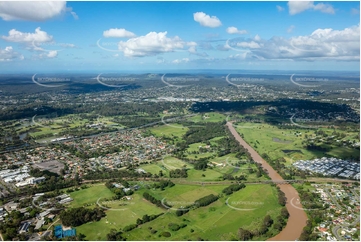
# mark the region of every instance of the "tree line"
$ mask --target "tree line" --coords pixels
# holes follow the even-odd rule
[[[169,207],[173,207],[165,202],[167,201],[165,201],[163,203],[162,205],[162,201],[163,200],[160,200],[156,198],[147,192],[144,192],[143,194],[143,198],[144,198],[157,206],[163,208],[166,206]]]
[[[169,173],[170,178],[186,178],[188,177],[187,170],[188,169],[183,168],[181,169],[170,170]]]
[[[197,200],[192,204],[188,205],[183,208],[178,209],[176,210],[176,214],[177,216],[181,216],[187,213],[188,213],[189,210],[194,209],[198,209],[196,208],[207,206],[212,203],[218,200],[219,196],[213,195],[215,194],[211,194],[206,196],[205,196]]]
[[[282,208],[281,210],[281,214],[277,217],[275,222],[270,215],[266,215],[261,223],[260,227],[253,230],[250,230],[242,228],[242,227],[238,229],[238,239],[242,241],[246,241],[251,240],[255,237],[261,236],[267,234],[267,238],[268,237],[272,236],[271,231],[272,228],[276,230],[277,232],[281,231],[286,224],[286,220],[288,219],[289,215],[289,214],[286,208]],[[266,233],[269,232],[269,234]]]
[[[242,184],[233,184],[223,189],[222,192],[226,194],[227,195],[231,195],[233,192],[238,191],[241,189],[245,188],[246,187],[244,183],[240,183]]]
[[[62,211],[60,214],[60,218],[62,222],[63,225],[68,226],[76,227],[91,221],[98,221],[103,217],[106,215],[103,209],[97,207],[93,209],[83,208],[85,207],[80,207],[78,208],[71,208],[67,210]]]

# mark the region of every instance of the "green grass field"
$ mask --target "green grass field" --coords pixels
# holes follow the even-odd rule
[[[324,156],[333,156],[341,158],[345,155],[352,154],[356,155],[357,150],[346,147],[335,147],[329,152],[312,151],[305,149],[302,143],[305,139],[305,136],[312,134],[315,130],[293,129],[279,129],[278,127],[266,124],[246,123],[237,123],[235,127],[238,133],[243,134],[246,142],[250,145],[261,155],[264,153],[268,154],[273,159],[275,159],[283,157],[289,166],[294,161],[298,159],[312,159]],[[285,153],[281,150],[297,150],[298,152]],[[322,129],[331,132],[331,129]]]
[[[200,146],[201,147],[205,147],[208,145],[204,143],[192,143],[194,144],[190,144],[187,150],[188,152],[199,151]]]
[[[216,170],[210,169],[206,169],[205,171],[192,169],[188,171],[188,176],[187,180],[194,181],[211,181],[224,180],[219,178],[223,176],[223,174],[222,173]]]
[[[165,125],[157,126],[149,129],[155,136],[160,137],[165,136],[170,137],[174,136],[175,137],[180,137],[184,135],[187,132],[188,128],[176,123],[170,123],[171,126]]]
[[[168,170],[172,170],[185,168],[183,167],[186,166],[186,168],[192,168],[194,167],[190,164],[178,159],[174,157],[169,156],[167,157],[163,157],[165,158],[161,160],[163,161],[158,162],[158,164],[162,165]]]
[[[153,194],[156,198],[161,199],[165,198],[168,201],[178,201],[191,203],[200,198],[207,195],[211,194],[215,194],[215,195],[221,192],[223,188],[227,187],[223,185],[208,186],[192,185],[182,185],[178,184],[170,188],[165,189],[164,191],[158,190],[150,190],[149,192]]]
[[[196,115],[192,117],[191,116],[188,120],[195,122],[221,122],[226,119],[226,116],[222,114],[213,112],[212,113],[208,113]]]
[[[70,204],[69,206],[72,207],[80,207],[86,204],[91,204],[96,203],[97,199],[101,197],[102,198],[110,198],[115,195],[103,184],[95,184],[85,189],[80,189],[79,191],[75,191],[71,193],[70,192],[70,197],[74,199],[73,200]]]
[[[223,136],[218,136],[220,137],[216,137],[209,140],[212,145],[216,145],[217,143],[215,142],[221,139],[225,137]]]
[[[239,227],[250,228],[255,228],[259,226],[264,217],[268,214],[274,219],[279,215],[281,207],[277,202],[276,188],[263,184],[261,185],[247,185],[247,187],[231,195],[228,201],[233,202],[232,206],[238,208],[244,207],[253,209],[255,210],[245,211],[235,209],[226,205],[226,201],[228,197],[222,197],[217,201],[208,206],[189,211],[188,213],[180,217],[175,216],[174,210],[170,210],[164,215],[125,234],[126,240],[199,240],[200,238],[211,240],[231,240],[236,238],[237,231]],[[199,187],[195,186],[175,185],[177,186],[164,190],[162,196],[168,196],[167,201],[179,200],[180,201],[193,201],[202,196],[210,194],[220,193],[224,186],[211,186]],[[170,222],[179,224],[184,223],[188,226],[177,231],[170,231],[167,226]],[[163,231],[167,231],[171,233],[171,237],[167,238],[160,235]],[[154,234],[150,233],[148,227],[153,227],[151,228],[158,231]],[[252,207],[248,204],[253,203]]]
[[[106,240],[106,234],[108,234],[112,228],[119,230],[119,228],[123,228],[128,225],[136,223],[137,218],[141,218],[143,215],[148,214],[148,215],[159,214],[166,211],[165,210],[157,207],[151,203],[143,199],[142,192],[136,192],[135,194],[131,195],[132,199],[130,201],[122,202],[126,204],[125,206],[119,206],[120,202],[100,202],[100,204],[109,206],[113,210],[106,210],[106,217],[102,218],[100,221],[84,224],[76,228],[78,233],[82,233],[86,235],[86,240]]]
[[[100,116],[96,119],[92,121],[86,118],[80,118],[78,115],[73,114],[67,115],[60,117],[55,116],[53,117],[49,117],[45,115],[39,116],[34,117],[35,123],[30,120],[32,126],[38,130],[34,132],[30,132],[31,136],[39,141],[45,141],[49,139],[38,139],[39,135],[52,134],[52,137],[57,137],[58,133],[65,131],[69,129],[78,127],[93,123],[102,123],[105,125],[112,125],[110,126],[121,128],[122,126],[112,121],[113,117],[102,117]],[[16,130],[19,134],[25,132],[26,129],[31,126],[20,126],[20,128]]]
[[[147,172],[149,172],[153,174],[158,174],[160,170],[161,171],[163,172],[165,171],[163,167],[162,169],[162,164],[163,163],[159,162],[158,163],[142,165],[138,167],[143,169]]]
[[[199,152],[200,147],[206,148],[207,146],[207,144],[199,142],[198,143],[194,143],[189,145],[189,146],[186,150],[187,158],[192,159],[197,159],[202,158],[211,157],[215,155],[215,153],[210,150],[212,149],[208,149],[209,152],[206,152],[197,154],[193,154],[190,152]]]

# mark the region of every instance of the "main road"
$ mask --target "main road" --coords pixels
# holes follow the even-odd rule
[[[292,185],[288,184],[277,185],[284,193],[287,200],[286,207],[290,215],[287,223],[284,229],[280,233],[273,237],[267,240],[276,241],[293,241],[297,240],[300,236],[304,227],[306,226],[307,218],[305,211],[301,209],[302,205],[300,204],[296,207],[289,203],[292,199],[300,201],[300,198],[296,190]],[[263,169],[267,172],[269,177],[274,181],[279,181],[284,180],[263,158],[249,145],[245,142],[235,129],[232,124],[232,122],[227,122],[227,126],[230,131],[237,141],[246,149],[247,149],[251,156],[254,161],[261,164]]]

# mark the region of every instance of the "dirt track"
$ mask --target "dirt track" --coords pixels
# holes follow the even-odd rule
[[[302,205],[298,205],[297,208],[289,203],[292,200],[300,200],[298,193],[292,185],[288,184],[281,184],[283,185],[278,185],[283,192],[284,192],[287,199],[286,207],[290,215],[286,227],[277,235],[267,240],[270,241],[294,241],[299,238],[302,232],[304,226],[306,226],[307,216],[304,210],[301,209]],[[231,122],[227,122],[228,129],[230,130],[232,134],[241,145],[248,150],[253,160],[261,164],[264,170],[268,172],[269,177],[273,180],[279,181],[284,180],[252,147],[247,144],[237,132],[233,126]]]

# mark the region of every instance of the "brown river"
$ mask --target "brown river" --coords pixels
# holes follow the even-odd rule
[[[293,186],[289,184],[279,184],[280,189],[284,192],[287,199],[286,206],[290,216],[287,223],[285,228],[278,234],[271,238],[267,240],[272,241],[293,241],[297,240],[300,236],[302,232],[304,226],[306,226],[307,216],[304,210],[302,210],[302,204],[297,205],[297,207],[291,204],[290,201],[300,201],[299,195]],[[268,176],[274,181],[280,181],[284,180],[255,150],[245,142],[235,129],[231,122],[227,122],[228,128],[239,143],[245,148],[246,148],[251,155],[252,159],[256,162],[261,163],[264,170],[268,172]]]

